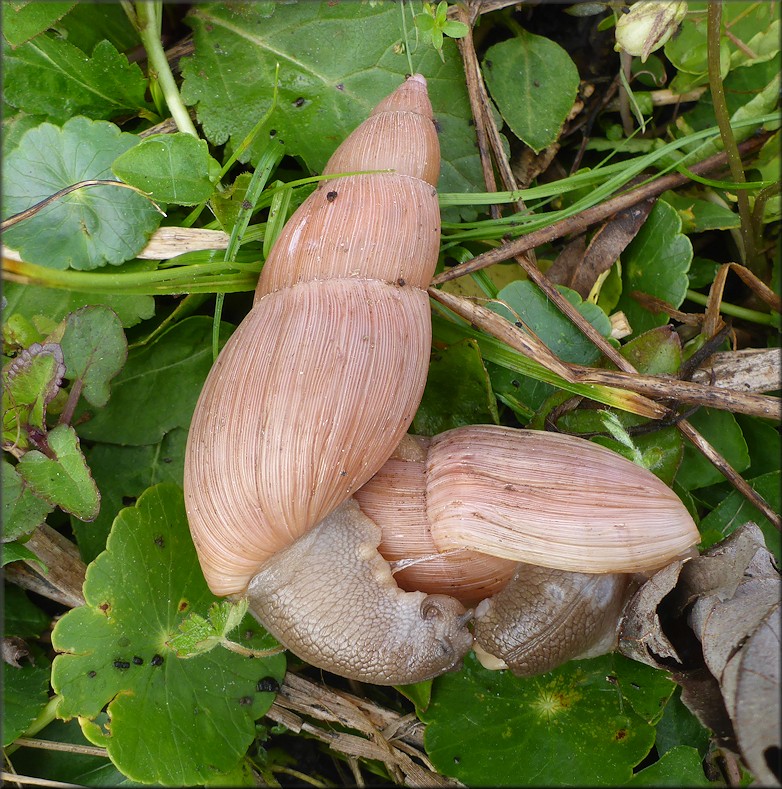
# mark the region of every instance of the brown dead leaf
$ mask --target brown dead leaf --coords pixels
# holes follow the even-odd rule
[[[706,553],[687,562],[675,562],[657,573],[639,589],[627,608],[620,629],[620,651],[631,658],[671,671],[675,680],[682,685],[682,700],[705,726],[712,730],[720,746],[739,752],[759,782],[779,786],[782,739],[779,690],[780,678],[779,651],[780,576],[772,555],[767,551],[760,528],[748,522]]]
[[[641,228],[654,204],[654,200],[646,200],[619,212],[615,216],[601,226],[592,238],[583,255],[583,259],[579,260],[578,250],[583,248],[583,237],[577,239],[566,247],[548,271],[547,276],[556,283],[566,285],[579,293],[583,298],[587,298],[599,276],[610,269]]]

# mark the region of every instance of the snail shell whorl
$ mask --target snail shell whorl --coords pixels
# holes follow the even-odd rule
[[[383,534],[378,551],[394,566],[403,568],[394,571],[394,578],[401,589],[453,596],[468,607],[500,591],[514,573],[518,562],[464,549],[439,553],[431,534],[426,503],[427,475],[427,454],[431,439],[407,435],[403,444],[372,479],[353,495],[361,510],[381,528]]]
[[[701,540],[697,528],[678,496],[648,470],[595,443],[569,435],[491,426],[470,426],[435,436],[428,454],[427,510],[433,540],[440,551],[460,547],[545,567],[585,573],[632,573],[659,569]]]
[[[439,149],[424,78],[415,75],[379,105],[378,111],[348,137],[327,167],[327,172],[393,168],[395,172],[346,177],[325,182],[295,211],[270,253],[257,288],[255,305],[225,347],[207,379],[193,416],[186,454],[185,497],[191,531],[206,579],[214,594],[240,593],[263,562],[312,528],[374,474],[401,440],[419,404],[427,373],[431,339],[429,303],[424,289],[433,274],[439,246],[439,209],[433,184],[439,167]]]

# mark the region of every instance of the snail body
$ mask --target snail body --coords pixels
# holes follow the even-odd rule
[[[603,448],[579,439],[490,426],[461,428],[427,440],[405,435],[423,394],[431,343],[430,309],[426,292],[438,256],[440,224],[435,185],[439,168],[439,150],[424,78],[414,74],[338,147],[325,173],[391,170],[324,181],[290,218],[265,263],[251,311],[227,343],[207,379],[192,420],[185,459],[185,502],[193,538],[207,583],[216,595],[246,595],[256,618],[288,648],[312,664],[348,677],[384,685],[425,680],[457,666],[476,638],[480,654],[520,673],[534,673],[574,656],[610,648],[629,573],[655,569],[698,540],[696,528],[678,498],[651,474]],[[555,649],[546,643],[563,635]],[[535,655],[525,645],[540,643]]]

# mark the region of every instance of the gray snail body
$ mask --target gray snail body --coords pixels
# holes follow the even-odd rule
[[[424,78],[416,74],[382,102],[342,144],[327,165],[326,173],[393,169],[389,172],[343,177],[324,182],[291,217],[265,263],[252,310],[227,343],[207,379],[193,417],[185,460],[185,499],[191,531],[206,580],[215,595],[247,595],[253,615],[288,648],[312,664],[345,676],[379,684],[402,684],[430,678],[457,666],[474,642],[519,673],[549,669],[555,662],[592,650],[610,648],[612,620],[619,608],[628,573],[657,568],[698,540],[697,531],[679,499],[653,475],[605,449],[580,439],[490,426],[464,427],[427,440],[404,436],[423,393],[432,337],[426,289],[437,261],[440,225],[435,186],[439,169],[439,150]],[[581,628],[533,624],[519,606],[546,619],[567,613]],[[553,637],[561,643],[532,658],[518,642]],[[528,605],[548,594],[553,605]],[[596,574],[581,580],[584,594],[570,576]]]

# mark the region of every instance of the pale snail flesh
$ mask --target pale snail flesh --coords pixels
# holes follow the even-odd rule
[[[611,452],[579,439],[491,427],[462,428],[425,441],[403,438],[420,400],[428,367],[431,327],[426,287],[432,276],[439,248],[439,212],[434,187],[439,169],[439,150],[424,78],[416,74],[383,102],[334,154],[325,172],[394,169],[389,173],[345,177],[323,182],[292,216],[265,263],[253,308],[226,345],[208,377],[194,414],[186,451],[185,498],[193,538],[208,585],[216,595],[248,595],[253,613],[285,646],[310,663],[345,676],[379,684],[396,684],[428,679],[456,666],[474,642],[469,626],[476,603],[475,635],[482,647],[521,673],[550,669],[553,660],[524,657],[517,640],[539,638],[513,609],[545,581],[526,582],[518,562],[547,566],[552,574],[622,574],[657,568],[698,540],[694,524],[678,498],[652,475]],[[626,581],[623,577],[599,613],[581,616],[587,631],[598,630],[605,649]],[[416,547],[395,545],[403,518],[386,517],[407,509]],[[442,559],[447,574],[468,572],[459,583],[421,580]],[[556,654],[555,662],[598,647],[582,636]],[[583,596],[568,590],[562,599],[577,612]],[[574,440],[585,454],[574,463]],[[406,568],[395,579],[389,562]],[[410,491],[399,481],[401,461]]]

